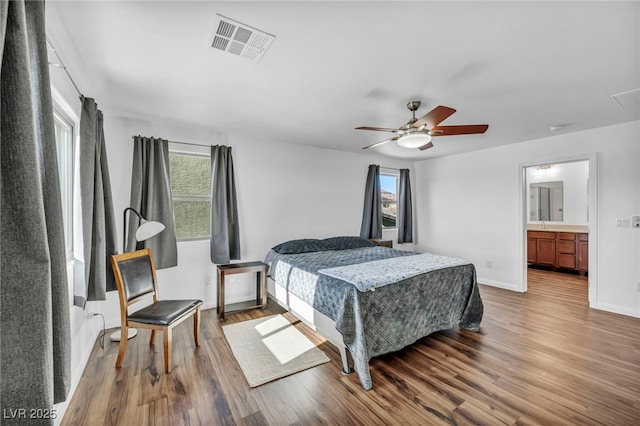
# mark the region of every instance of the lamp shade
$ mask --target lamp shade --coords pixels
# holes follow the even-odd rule
[[[155,221],[148,221],[144,219],[141,219],[140,224],[136,232],[136,241],[144,241],[156,235],[165,229],[165,225],[159,222]]]
[[[429,134],[421,132],[415,132],[406,134],[400,137],[397,142],[399,146],[406,148],[418,148],[430,142],[432,137]]]

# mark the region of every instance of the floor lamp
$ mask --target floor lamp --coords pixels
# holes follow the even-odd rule
[[[127,212],[129,211],[134,213],[139,219],[139,225],[136,231],[135,237],[138,242],[146,240],[158,234],[166,228],[162,223],[155,221],[148,221],[137,211],[134,208],[126,207],[123,213],[123,222],[124,226],[123,231],[123,253],[126,252],[127,236]],[[119,330],[111,334],[110,339],[112,341],[117,342],[121,340],[121,331]],[[128,331],[127,339],[137,336],[137,329],[133,328],[129,328]]]

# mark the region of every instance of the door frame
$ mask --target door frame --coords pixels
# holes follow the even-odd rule
[[[549,164],[564,163],[583,161],[587,161],[589,170],[588,176],[589,180],[588,189],[589,229],[589,253],[588,294],[589,306],[594,305],[597,300],[598,289],[597,258],[597,196],[598,180],[597,167],[598,153],[590,153],[581,155],[565,156],[560,156],[527,162],[519,164],[519,228],[520,250],[519,257],[521,261],[522,269],[521,284],[517,291],[527,292],[527,228],[528,216],[527,205],[526,168]]]

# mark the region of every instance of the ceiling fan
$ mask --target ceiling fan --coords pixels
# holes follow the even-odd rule
[[[442,136],[485,133],[489,126],[487,124],[467,125],[438,126],[440,123],[457,111],[456,110],[445,106],[438,106],[417,120],[414,113],[421,105],[421,101],[411,101],[407,103],[407,108],[412,111],[413,117],[404,125],[398,129],[364,126],[356,127],[357,130],[367,130],[393,132],[397,135],[388,139],[363,147],[362,149],[366,149],[375,147],[391,141],[397,141],[398,145],[407,148],[418,148],[423,151],[434,146],[431,141],[431,137]]]

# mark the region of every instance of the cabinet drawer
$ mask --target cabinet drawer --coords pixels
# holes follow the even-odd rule
[[[575,269],[576,267],[576,257],[575,255],[563,254],[559,254],[558,257],[557,266],[561,268]]]
[[[576,237],[576,235],[575,233],[571,233],[562,232],[558,233],[558,239],[561,240],[568,240],[575,241]]]
[[[554,232],[538,231],[528,231],[528,237],[530,238],[543,239],[555,239],[556,237],[556,233]]]
[[[583,233],[579,234],[578,233],[578,237],[579,241],[588,241],[589,239],[589,234]]]
[[[574,241],[571,241],[559,240],[557,244],[558,252],[558,253],[563,254],[575,254],[576,252],[576,245]]]

